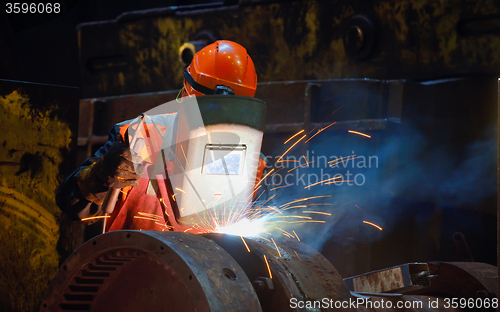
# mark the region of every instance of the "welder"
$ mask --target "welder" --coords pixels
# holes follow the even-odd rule
[[[57,203],[61,210],[76,220],[103,214],[100,208],[110,188],[122,190],[112,213],[107,219],[106,226],[107,230],[131,229],[144,230],[170,230],[165,225],[168,220],[163,206],[171,204],[149,193],[150,181],[143,175],[144,167],[135,158],[129,145],[132,120],[116,124],[110,131],[108,142],[97,151],[94,156],[84,161],[82,165],[66,179],[59,189],[57,196]],[[184,82],[182,93],[184,97],[198,96],[214,94],[235,95],[253,97],[256,90],[257,78],[253,62],[244,47],[231,41],[221,40],[207,46],[196,53],[191,63],[183,72]],[[160,122],[154,127],[147,127],[148,135],[157,140],[162,140],[162,133],[155,133],[155,129],[161,128],[176,127],[174,122]],[[152,117],[151,122],[156,118]]]

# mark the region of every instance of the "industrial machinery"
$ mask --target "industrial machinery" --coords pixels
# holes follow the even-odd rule
[[[110,232],[99,236],[84,244],[69,257],[59,270],[46,295],[40,311],[250,311],[444,311],[456,311],[479,306],[494,309],[498,304],[496,285],[497,267],[481,263],[448,263],[444,262],[412,263],[343,280],[335,268],[319,253],[307,245],[295,239],[284,239],[274,243],[261,239],[252,239],[224,234],[209,234],[199,235],[177,232],[139,231],[122,230]]]

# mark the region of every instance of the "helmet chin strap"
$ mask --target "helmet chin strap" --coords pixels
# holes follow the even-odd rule
[[[192,76],[185,70],[183,73],[184,78],[193,89],[197,91],[206,95],[218,94],[227,95],[235,95],[234,91],[229,87],[222,85],[218,85],[215,90],[202,85],[196,82]]]

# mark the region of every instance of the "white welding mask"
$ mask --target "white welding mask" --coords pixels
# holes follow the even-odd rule
[[[149,173],[155,175],[162,172],[166,166],[174,200],[173,205],[178,210],[177,221],[184,224],[197,224],[204,227],[213,227],[215,222],[227,223],[233,218],[248,210],[252,202],[256,181],[263,135],[263,128],[266,109],[265,102],[251,97],[219,95],[204,96],[183,98],[181,103],[173,101],[146,112],[147,116],[158,116],[170,125],[165,131],[161,148],[151,149],[155,169]]]

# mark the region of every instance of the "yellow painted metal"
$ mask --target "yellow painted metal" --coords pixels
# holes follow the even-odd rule
[[[16,90],[5,96],[0,96],[0,142],[2,146],[0,153],[0,278],[0,310],[21,311],[32,311],[37,309],[48,283],[57,271],[60,256],[56,248],[59,237],[59,218],[60,212],[55,202],[56,189],[59,184],[59,166],[63,159],[62,151],[70,149],[71,133],[68,123],[60,120],[53,112],[58,109],[56,105],[44,110],[32,107],[30,100],[21,90]]]
[[[426,0],[376,1],[367,6],[364,1],[338,1],[333,4],[326,1],[315,0],[216,8],[203,11],[185,11],[178,9],[181,14],[148,14],[98,25],[83,25],[80,29],[80,46],[82,53],[82,70],[87,71],[87,59],[104,58],[111,54],[122,55],[126,60],[118,66],[101,67],[84,75],[84,96],[99,96],[171,90],[181,87],[183,65],[178,59],[178,48],[201,32],[210,30],[217,38],[235,41],[246,47],[255,64],[259,82],[282,81],[313,79],[361,78],[388,79],[444,77],[465,74],[490,74],[500,72],[500,37],[494,33],[499,21],[500,7],[495,0],[437,1]],[[370,20],[373,25],[373,45],[367,56],[360,59],[346,50],[344,38],[346,27],[351,18],[358,15]],[[461,32],[461,27],[471,21],[493,19],[490,25],[472,33]],[[112,54],[109,48],[98,49],[88,48],[97,42],[112,42]],[[98,33],[97,27],[114,31]]]

